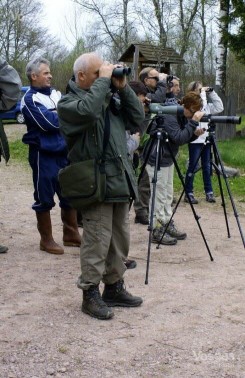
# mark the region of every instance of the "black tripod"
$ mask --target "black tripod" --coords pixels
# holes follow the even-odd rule
[[[149,234],[148,246],[147,261],[145,284],[148,284],[149,267],[150,263],[151,244],[153,229],[153,223],[155,202],[156,190],[157,176],[157,172],[159,168],[160,158],[160,153],[162,144],[166,145],[172,159],[178,175],[185,192],[185,187],[184,180],[182,176],[181,172],[171,148],[169,144],[168,136],[164,129],[164,116],[160,115],[154,117],[155,122],[156,120],[157,128],[152,132],[150,132],[151,139],[144,162],[142,166],[138,181],[140,181],[152,150],[156,143],[156,154],[154,170],[154,175],[152,181],[153,186],[152,190],[150,219],[150,223],[148,228]],[[200,224],[199,221],[199,216],[197,215],[194,207],[190,200],[188,193],[185,194],[189,198],[189,202],[195,219],[197,223],[210,257],[210,261],[214,261],[212,256],[208,245]],[[181,199],[180,197],[173,211],[171,218],[166,226],[162,236],[162,239],[175,213]],[[157,249],[161,243],[160,240]]]
[[[233,210],[237,223],[242,240],[244,248],[245,248],[245,241],[238,214],[232,194],[230,188],[224,168],[220,155],[217,145],[216,140],[215,130],[216,126],[213,121],[209,121],[207,130],[208,134],[204,143],[200,151],[200,153],[193,167],[193,171],[188,174],[189,179],[195,174],[197,166],[203,150],[209,141],[211,148],[211,166],[210,168],[214,167],[215,171],[217,175],[219,188],[221,197],[221,204],[223,208],[224,214],[227,230],[228,238],[230,238],[230,232],[227,215],[226,207],[221,179],[221,175],[223,177],[225,184],[231,203]],[[183,191],[180,197],[180,201],[181,199],[185,191]],[[214,155],[214,161],[212,160]]]

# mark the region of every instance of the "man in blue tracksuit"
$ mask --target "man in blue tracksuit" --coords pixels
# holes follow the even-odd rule
[[[29,162],[33,172],[34,196],[35,201],[32,207],[36,213],[38,225],[38,229],[41,236],[40,249],[53,254],[64,254],[64,249],[54,241],[52,234],[52,228],[50,214],[50,210],[55,206],[54,195],[57,194],[61,211],[61,216],[63,223],[63,245],[80,246],[81,238],[77,228],[76,215],[76,211],[72,209],[66,199],[62,198],[58,181],[58,171],[62,168],[67,165],[67,150],[66,143],[60,132],[56,108],[58,102],[61,97],[61,93],[51,88],[51,82],[52,76],[50,72],[49,63],[45,58],[38,58],[29,62],[26,68],[26,73],[30,83],[30,88],[22,99],[21,106],[27,127],[27,132],[23,137],[23,142],[29,145]]]

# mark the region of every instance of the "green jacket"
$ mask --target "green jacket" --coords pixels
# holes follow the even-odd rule
[[[112,94],[110,90],[111,80],[106,78],[97,78],[88,91],[82,90],[72,81],[69,82],[70,91],[58,102],[58,114],[61,131],[65,137],[68,147],[68,158],[71,164],[77,162],[92,159],[100,159],[103,151],[103,144],[106,108],[109,108],[110,130],[110,137],[105,152],[105,167],[107,184],[106,187],[106,197],[105,202],[123,202],[128,200],[137,196],[137,185],[135,175],[130,158],[127,152],[126,137],[125,130],[140,126],[144,119],[144,113],[142,105],[133,91],[128,85],[122,90],[118,92],[120,100],[112,101]]]

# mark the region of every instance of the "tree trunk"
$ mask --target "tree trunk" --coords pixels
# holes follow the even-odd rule
[[[229,0],[220,0],[220,11],[219,16],[220,20],[219,29],[219,39],[217,51],[216,62],[216,79],[215,83],[217,88],[218,89],[223,93],[225,94],[226,90],[226,79],[227,57],[227,44],[223,42],[223,31],[228,29],[228,22],[224,20],[224,17],[228,16],[229,12]]]

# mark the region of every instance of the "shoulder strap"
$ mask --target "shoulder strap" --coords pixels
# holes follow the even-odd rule
[[[109,141],[110,133],[110,125],[109,112],[109,108],[108,106],[106,110],[105,121],[104,133],[103,146],[103,154],[104,154],[106,147]]]

